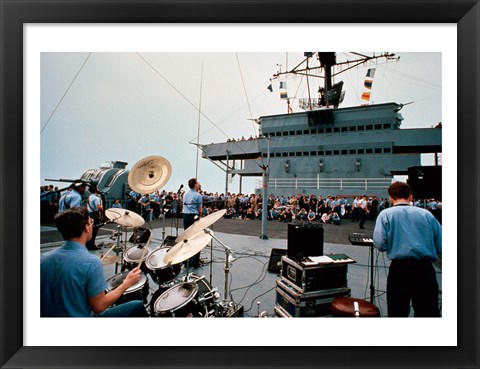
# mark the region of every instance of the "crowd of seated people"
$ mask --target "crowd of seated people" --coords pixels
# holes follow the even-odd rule
[[[383,199],[373,195],[352,195],[346,196],[340,195],[323,197],[315,195],[295,194],[288,196],[270,194],[266,200],[267,208],[267,220],[271,221],[275,220],[286,223],[294,221],[331,223],[339,225],[343,219],[349,219],[353,222],[359,222],[363,216],[370,220],[374,220],[383,209],[388,208],[390,204],[387,198]],[[200,190],[203,201],[203,216],[207,216],[218,210],[226,209],[225,219],[256,220],[262,219],[263,200],[261,194],[212,193],[204,190]],[[153,220],[158,218],[163,214],[167,217],[181,217],[183,191],[178,192],[163,190],[148,194],[139,194],[131,190],[123,206],[143,216],[145,220]],[[441,223],[441,201],[434,199],[415,200],[411,205],[427,208]],[[59,194],[51,187],[41,186],[41,200],[44,207],[55,207],[58,202]],[[123,207],[119,200],[115,199],[113,207]],[[55,212],[50,209],[50,214]]]

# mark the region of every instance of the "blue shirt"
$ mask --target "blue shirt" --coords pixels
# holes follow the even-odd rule
[[[420,260],[427,259],[433,261],[437,260],[442,251],[442,231],[441,226],[434,216],[428,211],[424,209],[407,205],[398,205],[384,210],[378,216],[373,235],[374,246],[380,251],[387,251],[387,257],[391,260],[398,260],[413,259]]]
[[[62,246],[52,251],[42,254],[40,274],[41,280],[41,317],[85,317],[94,316],[88,303],[88,298],[93,297],[106,290],[107,286],[101,261],[98,257],[88,252],[85,245],[70,241],[65,241]]]
[[[59,202],[59,212],[62,212],[68,209],[75,207],[81,207],[82,197],[76,190],[71,190],[68,192],[63,196],[62,197]]]
[[[90,213],[92,213],[98,211],[99,211],[98,206],[99,205],[101,204],[101,200],[100,199],[97,195],[93,194],[92,193],[89,197],[88,202],[88,209]]]
[[[183,208],[182,212],[185,214],[199,214],[199,209],[202,205],[202,197],[198,192],[193,189],[191,189],[187,192],[185,192],[183,199]]]

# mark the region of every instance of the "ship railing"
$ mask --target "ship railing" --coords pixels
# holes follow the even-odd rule
[[[322,107],[321,103],[319,98],[299,98],[298,103],[300,108],[304,110],[308,110]]]
[[[280,189],[284,188],[297,189],[303,189],[307,188],[312,189],[360,189],[364,190],[375,189],[384,189],[389,187],[392,182],[392,178],[324,178],[319,177],[315,178],[269,178],[268,187],[272,189]]]

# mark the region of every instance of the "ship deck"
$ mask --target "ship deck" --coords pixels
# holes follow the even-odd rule
[[[267,271],[272,249],[287,249],[287,224],[276,221],[268,221],[266,229],[267,239],[261,239],[261,220],[252,220],[220,219],[210,227],[215,236],[211,243],[201,250],[202,267],[190,271],[207,281],[210,287],[216,289],[219,297],[217,303],[223,300],[232,301],[236,311],[243,311],[242,317],[275,316],[274,308],[276,304],[276,281],[281,279],[281,275]],[[373,233],[374,221],[367,221],[364,229],[360,230],[358,224],[345,218],[339,226],[328,224],[324,224],[324,254],[346,254],[356,262],[347,265],[347,285],[351,290],[351,297],[359,298],[370,301],[371,247],[355,246],[350,244],[348,235],[352,233],[363,233],[369,235]],[[373,259],[374,303],[379,308],[382,317],[387,317],[386,298],[386,280],[389,262],[385,254],[374,251]],[[165,239],[172,239],[183,232],[182,220],[177,218],[160,218],[145,224],[144,228],[151,228],[152,236],[150,246],[152,250],[161,247]],[[41,229],[41,252],[45,252],[61,245],[62,241],[61,236],[52,225],[43,225]],[[89,251],[100,257],[110,249],[116,241],[112,240],[112,233],[115,229],[114,223],[100,228],[97,238],[97,244],[103,243],[103,249],[96,251]],[[234,254],[229,270],[228,281],[230,296],[225,296],[225,246],[231,248]],[[104,265],[105,277],[109,278],[120,272],[120,266],[113,261]],[[153,303],[152,297],[159,287],[148,274],[149,292],[146,305]],[[187,272],[183,266],[174,283],[181,283]],[[437,277],[441,292],[441,265],[436,265]],[[116,260],[120,260],[121,256],[117,254]],[[115,256],[114,251],[108,255]]]

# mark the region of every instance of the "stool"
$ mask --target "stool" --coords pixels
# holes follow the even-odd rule
[[[354,301],[358,303],[359,315],[361,317],[380,317],[380,311],[377,306],[373,304],[362,299],[353,298],[349,297],[341,297],[337,298],[334,298],[331,304],[331,310],[333,317],[355,317],[354,305]]]

